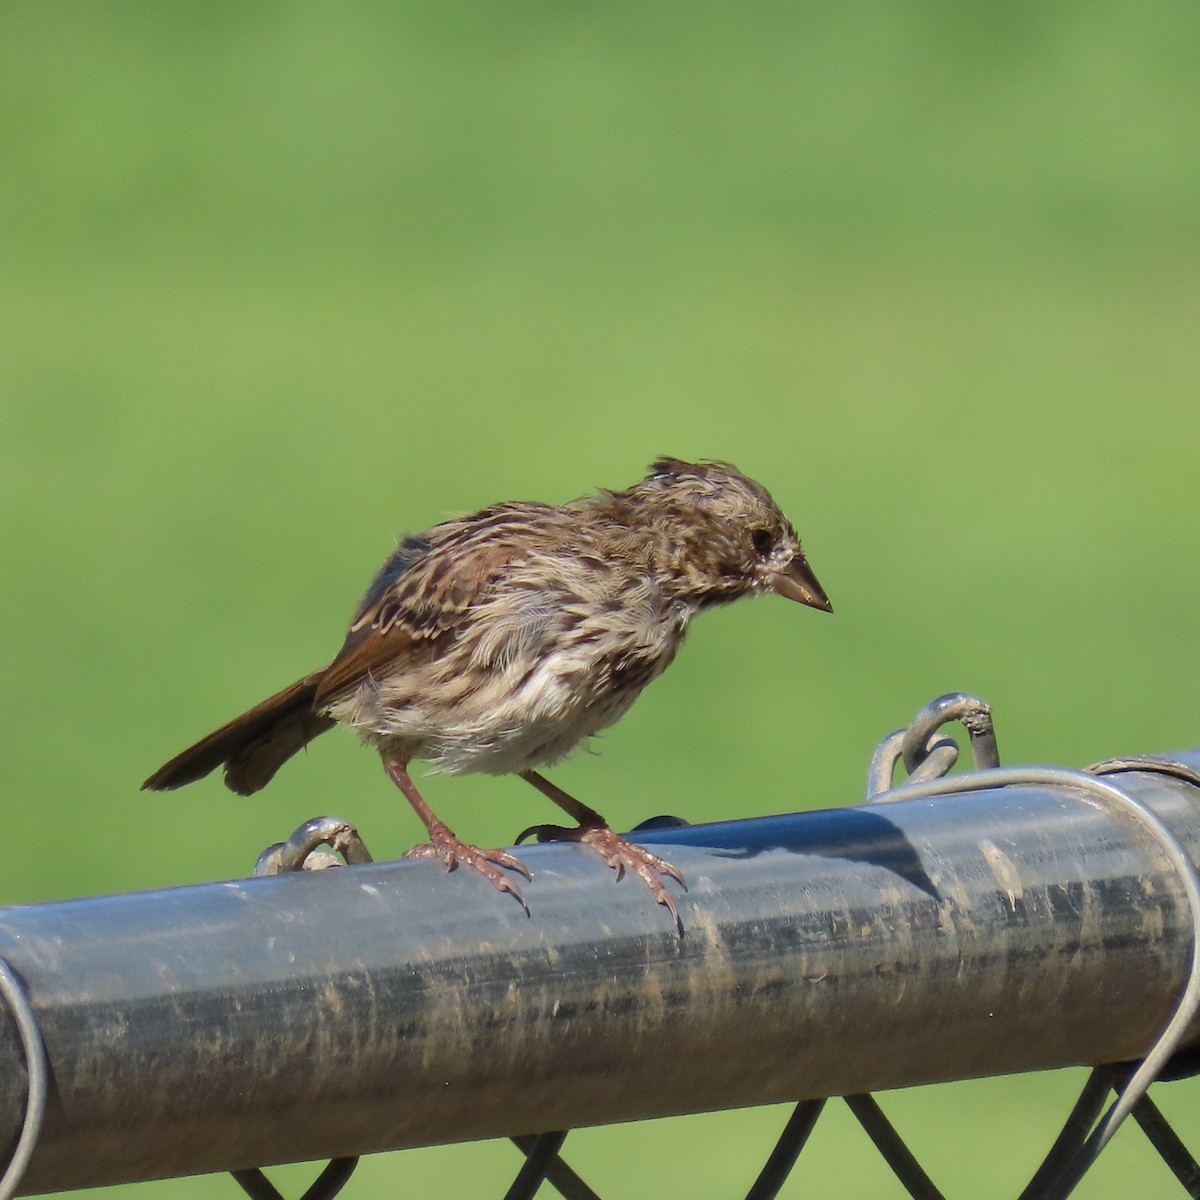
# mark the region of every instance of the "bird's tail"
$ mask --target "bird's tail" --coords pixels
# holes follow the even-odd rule
[[[284,762],[335,723],[333,719],[313,710],[313,705],[324,669],[301,679],[237,717],[173,758],[148,778],[142,786],[149,790],[168,790],[178,788],[201,778],[223,764],[226,785],[238,794],[249,795],[265,786]]]

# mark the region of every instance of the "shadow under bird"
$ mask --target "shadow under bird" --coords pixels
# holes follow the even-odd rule
[[[670,664],[695,613],[768,590],[825,612],[833,611],[791,525],[764,487],[726,463],[662,458],[633,486],[558,505],[530,502],[500,503],[407,537],[374,577],[336,658],[222,726],[166,763],[142,785],[151,791],[178,788],[223,767],[226,786],[244,796],[262,789],[286,760],[338,722],[349,726],[379,751],[385,769],[423,821],[430,839],[406,856],[440,858],[450,870],[467,865],[526,904],[504,869],[531,878],[527,867],[510,852],[465,844],[434,813],[409,776],[409,763],[423,759],[445,773],[519,774],[572,817],[578,827],[534,826],[521,836],[577,840],[595,849],[619,875],[628,870],[640,877],[683,929],[663,876],[685,883],[672,864],[617,835],[600,815],[536,772],[623,716],[643,689]]]

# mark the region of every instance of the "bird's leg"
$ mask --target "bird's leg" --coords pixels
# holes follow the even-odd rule
[[[658,903],[666,906],[682,935],[683,927],[676,905],[659,875],[670,877],[686,889],[685,878],[679,870],[660,857],[616,834],[601,815],[555,785],[537,772],[529,770],[521,773],[521,777],[531,784],[578,822],[578,827],[572,828],[553,825],[537,825],[526,830],[517,838],[518,842],[533,834],[539,841],[568,840],[578,841],[595,849],[621,878],[627,869],[642,879],[653,893]]]
[[[532,874],[521,860],[501,849],[483,849],[460,840],[447,825],[436,816],[415,785],[402,762],[384,757],[385,770],[413,807],[428,831],[430,842],[412,847],[403,858],[436,857],[441,859],[450,872],[461,864],[479,871],[500,891],[512,894],[529,913],[528,907],[519,888],[507,879],[498,868],[503,867],[521,874],[529,881]]]

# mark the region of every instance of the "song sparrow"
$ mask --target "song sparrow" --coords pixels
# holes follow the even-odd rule
[[[348,725],[379,750],[386,770],[424,822],[431,841],[407,853],[440,858],[450,870],[464,863],[526,903],[500,867],[531,877],[523,862],[506,851],[465,844],[433,813],[407,773],[411,760],[426,760],[445,773],[518,773],[579,823],[576,829],[540,825],[523,833],[572,838],[594,847],[619,874],[628,869],[642,878],[679,925],[678,911],[660,876],[684,879],[670,863],[614,834],[602,817],[533,770],[562,758],[585,739],[616,721],[672,660],[694,614],[766,590],[827,612],[833,609],[804,556],[793,527],[763,487],[724,462],[654,461],[646,478],[624,491],[606,491],[562,505],[522,502],[498,504],[407,537],[379,571],[354,615],[344,644],[333,661],[248,710],[166,763],[142,785],[155,791],[183,786],[223,765],[227,786],[248,795],[267,784],[284,761],[337,722]]]

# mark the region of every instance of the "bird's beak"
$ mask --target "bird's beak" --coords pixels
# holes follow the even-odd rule
[[[826,594],[803,556],[797,553],[786,566],[771,575],[769,579],[769,586],[777,593],[786,598],[832,614],[833,608]]]

